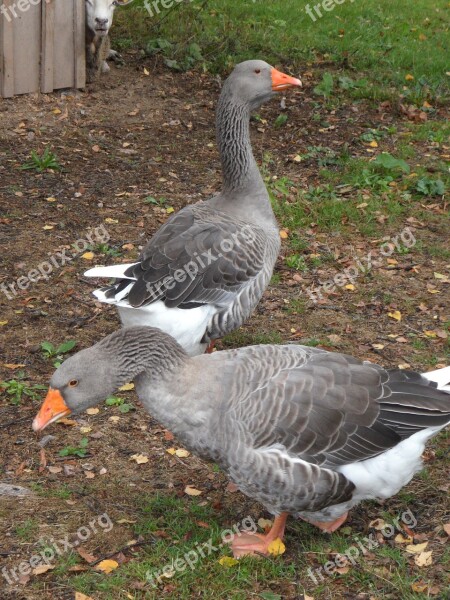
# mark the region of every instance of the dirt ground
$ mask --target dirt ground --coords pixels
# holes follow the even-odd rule
[[[221,179],[214,134],[214,108],[219,89],[216,78],[195,72],[174,74],[147,62],[148,76],[141,63],[130,54],[126,68],[116,69],[86,91],[17,97],[0,102],[0,184],[2,259],[0,283],[11,284],[49,260],[53,266],[47,280],[36,281],[17,293],[0,293],[1,377],[8,381],[22,368],[29,384],[46,384],[54,369],[39,348],[44,339],[57,345],[70,338],[77,341],[76,349],[87,347],[119,326],[115,311],[92,300],[95,283],[83,277],[83,271],[93,265],[135,260],[143,244],[174,210],[212,194],[219,188]],[[69,423],[54,425],[45,432],[55,437],[42,449],[30,426],[42,395],[13,406],[4,393],[0,402],[1,480],[39,491],[31,498],[1,499],[0,551],[1,567],[15,565],[32,553],[33,543],[17,534],[17,525],[38,517],[42,535],[70,532],[106,510],[114,518],[125,515],[132,520],[143,494],[150,495],[160,490],[182,496],[187,483],[201,489],[210,502],[220,504],[225,524],[239,514],[262,514],[262,509],[238,493],[228,493],[226,478],[195,458],[187,461],[166,452],[174,443],[162,427],[143,412],[132,391],[126,394],[139,408],[126,414],[102,406],[98,414],[76,418],[89,439],[89,454],[82,459],[58,457],[59,449],[80,442],[80,427]],[[315,338],[328,347],[390,366],[408,363],[412,368],[427,370],[433,367],[426,357],[434,356],[433,365],[445,365],[446,284],[433,274],[446,274],[447,262],[427,248],[448,244],[448,230],[442,218],[444,204],[438,201],[424,201],[421,218],[412,204],[408,223],[385,234],[394,235],[408,224],[421,244],[390,267],[388,262],[357,280],[355,291],[342,289],[316,305],[303,294],[306,303],[303,311],[292,308],[302,289],[336,274],[336,264],[299,274],[286,266],[284,258],[290,252],[285,246],[277,265],[278,282],[269,288],[251,321],[242,328],[242,343],[260,333],[276,332],[283,340],[302,341]],[[255,156],[261,162],[265,153],[271,153],[270,174],[288,177],[300,189],[318,183],[316,163],[292,159],[309,146],[328,146],[337,151],[346,143],[352,155],[368,156],[356,139],[366,128],[395,123],[401,132],[409,123],[395,113],[352,103],[327,116],[334,127],[324,135],[315,119],[309,80],[302,90],[287,94],[288,125],[278,129],[261,122],[251,122]],[[443,435],[426,454],[430,478],[413,483],[408,490],[415,495],[408,505],[418,516],[420,533],[428,536],[436,557],[427,578],[442,586],[442,537],[448,482],[440,456],[448,452],[448,440]],[[370,249],[376,254],[382,241],[367,240],[355,230],[355,238],[316,233],[314,226],[304,233],[308,243],[307,255],[329,249],[344,269],[352,249],[364,257]],[[0,582],[1,599],[73,598],[71,589],[49,572],[39,592],[28,579],[10,587]],[[60,172],[20,170],[32,151],[40,149],[49,144],[63,168]],[[130,535],[128,524],[118,525],[106,542],[96,537],[95,546],[85,545],[99,556],[126,545]],[[102,237],[108,231],[110,252],[120,252],[120,256],[107,255],[95,245],[93,258],[84,241],[89,233]],[[277,99],[259,113],[270,123],[281,112]],[[144,452],[151,454],[151,467],[130,462],[130,456]],[[422,143],[423,154],[437,155],[445,150]],[[416,332],[424,348],[416,348],[407,333]],[[62,266],[57,260],[62,248],[71,259]],[[387,312],[402,311],[401,323],[387,316]],[[65,487],[71,491],[70,499],[56,493]],[[158,204],[144,201],[149,197],[167,200]],[[401,506],[394,498],[389,506]]]

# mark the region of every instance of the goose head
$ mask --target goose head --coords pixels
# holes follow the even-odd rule
[[[251,110],[256,109],[269,100],[277,93],[291,87],[301,86],[302,84],[300,80],[283,73],[279,71],[264,61],[258,60],[250,60],[241,63],[236,66],[224,85],[225,91],[231,94],[236,101],[239,99],[240,103],[249,105]]]
[[[97,347],[92,347],[79,352],[62,363],[52,376],[48,392],[39,412],[35,418],[32,425],[34,431],[40,431],[52,423],[72,413],[79,413],[97,404],[113,393],[121,385],[116,382],[116,370],[110,356]]]

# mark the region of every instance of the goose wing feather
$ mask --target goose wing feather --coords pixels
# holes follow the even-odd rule
[[[250,225],[213,208],[206,203],[199,203],[192,206],[187,206],[172,217],[157,232],[144,248],[139,263],[128,268],[126,275],[133,276],[136,280],[128,295],[128,302],[135,307],[163,298],[166,306],[170,308],[189,303],[226,303],[263,270],[267,243],[265,231],[256,225]],[[163,282],[169,277],[169,286]]]

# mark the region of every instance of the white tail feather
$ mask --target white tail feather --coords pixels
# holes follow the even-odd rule
[[[426,373],[422,373],[423,377],[427,379],[436,383],[437,383],[437,388],[450,394],[450,366],[448,366],[443,368],[432,371]]]
[[[109,278],[118,278],[134,280],[136,278],[124,275],[124,273],[128,268],[133,266],[139,263],[129,263],[127,264],[120,264],[108,266],[100,266],[92,268],[85,272],[84,276],[88,277]]]

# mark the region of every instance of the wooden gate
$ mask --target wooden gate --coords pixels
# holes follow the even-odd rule
[[[0,0],[0,96],[5,97],[39,91],[44,93],[63,88],[77,88],[85,86],[85,0]]]

